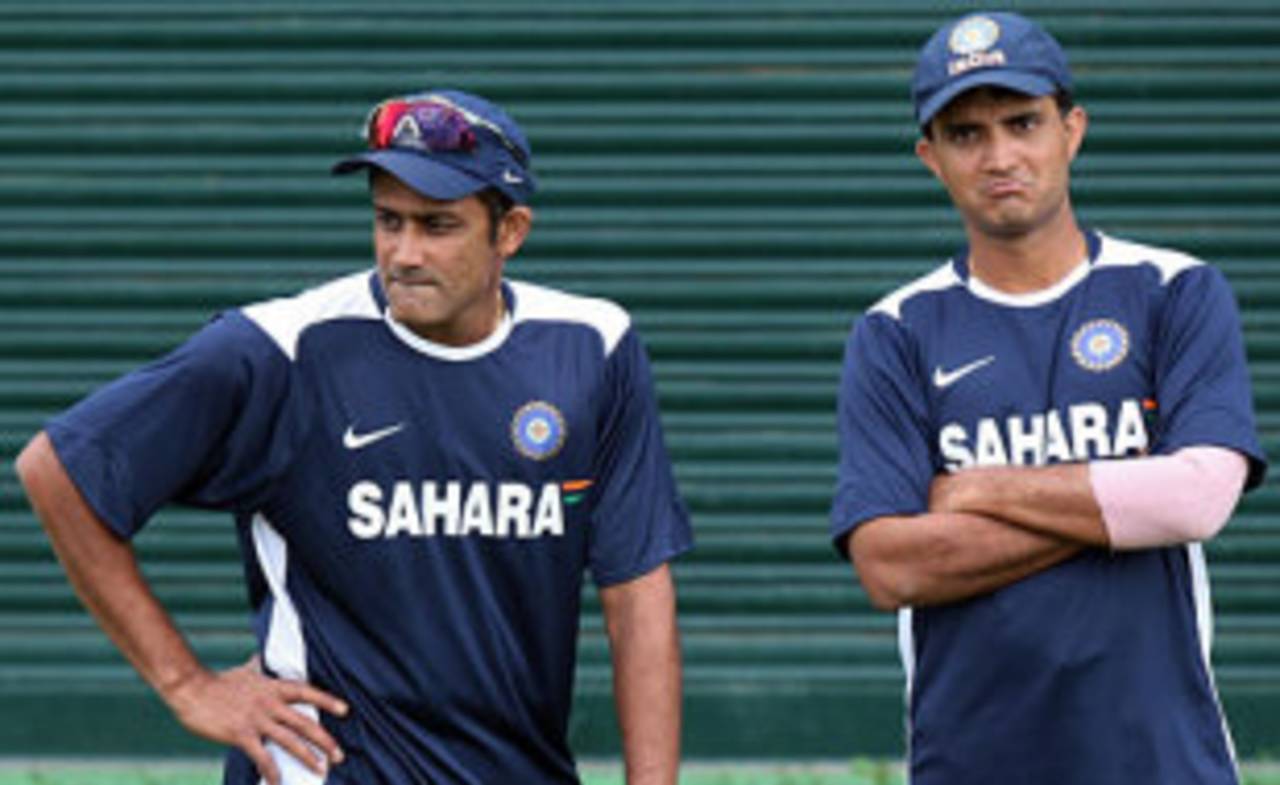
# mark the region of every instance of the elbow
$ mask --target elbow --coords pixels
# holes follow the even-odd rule
[[[50,448],[47,436],[43,431],[32,438],[24,447],[14,461],[14,470],[20,482],[30,495],[33,485],[37,482],[41,468],[47,460],[47,456]]]
[[[855,544],[856,534],[848,539],[848,553],[856,576],[873,607],[879,610],[891,612],[913,604],[909,583],[902,571],[894,569],[890,563],[877,557],[872,548]]]
[[[1196,467],[1200,481],[1197,485],[1200,492],[1192,499],[1187,499],[1187,538],[1198,541],[1211,540],[1223,529],[1233,514],[1238,503],[1246,481],[1248,472],[1248,461],[1243,455],[1220,448],[1193,448],[1184,451],[1187,461]]]
[[[917,599],[909,583],[898,576],[893,575],[891,570],[855,566],[859,580],[872,606],[881,611],[891,612],[917,604]]]
[[[1184,523],[1184,537],[1190,541],[1205,541],[1213,538],[1223,529],[1234,511],[1236,499],[1221,498],[1209,500],[1193,515],[1188,516]]]
[[[66,507],[69,488],[74,492],[60,460],[46,432],[41,431],[26,444],[14,461],[14,469],[30,506],[37,520],[47,532],[52,533],[52,528],[61,521],[57,513]]]
[[[872,606],[878,610],[889,612],[893,612],[909,605],[902,592],[896,591],[894,587],[887,582],[860,572],[859,578],[865,592]]]

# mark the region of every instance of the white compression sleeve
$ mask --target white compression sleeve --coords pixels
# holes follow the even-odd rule
[[[1117,549],[1135,549],[1210,539],[1225,525],[1237,502],[1247,476],[1247,459],[1232,449],[1207,446],[1187,447],[1171,455],[1094,461],[1089,464],[1091,484],[1113,547]]]

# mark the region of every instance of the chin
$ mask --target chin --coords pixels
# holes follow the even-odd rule
[[[390,314],[395,321],[412,328],[430,327],[440,321],[439,316],[428,309],[391,301],[389,305]]]
[[[986,228],[986,233],[992,236],[1008,239],[1024,237],[1033,231],[1034,227],[1030,222],[1005,222],[988,224]]]
[[[975,222],[985,233],[991,236],[1006,238],[1022,237],[1033,232],[1045,223],[1042,216],[1031,215],[1029,211],[1017,210],[1011,210],[993,214],[989,213],[980,217]]]

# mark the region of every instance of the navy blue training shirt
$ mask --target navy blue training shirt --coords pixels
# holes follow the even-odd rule
[[[1186,255],[1089,233],[1090,258],[1058,285],[1026,296],[1003,294],[970,277],[964,254],[880,301],[855,325],[847,346],[839,398],[840,465],[832,515],[833,536],[840,551],[856,526],[881,516],[925,513],[933,476],[974,466],[1050,464],[1173,452],[1196,444],[1236,449],[1250,460],[1248,488],[1260,483],[1266,464],[1256,436],[1246,362],[1235,300],[1220,272]],[[1204,551],[1196,544],[1120,552],[1096,548],[987,595],[956,603],[901,611],[899,629],[909,700],[909,760],[912,785],[1167,785],[1174,783],[1224,785],[1237,782],[1232,746],[1210,672],[1211,609]]]
[[[263,660],[270,673],[311,683],[349,701],[347,718],[320,717],[348,758],[320,778],[271,745],[288,784],[577,783],[567,737],[584,571],[603,587],[643,575],[691,547],[691,530],[669,466],[645,352],[624,311],[614,304],[517,282],[503,284],[508,313],[500,329],[478,345],[456,348],[430,343],[391,320],[375,274],[363,271],[294,296],[225,313],[168,356],[103,388],[47,425],[55,449],[93,510],[120,536],[132,537],[161,505],[174,501],[236,513]],[[260,779],[245,755],[232,750],[225,775],[228,785],[255,785]]]

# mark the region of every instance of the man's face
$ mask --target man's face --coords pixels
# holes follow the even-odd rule
[[[1083,110],[1076,106],[1063,116],[1052,96],[1031,97],[1005,91],[978,89],[960,95],[931,120],[932,137],[919,140],[916,153],[945,186],[970,231],[998,238],[1021,238],[1069,211],[1069,168],[1082,142],[1087,121]]]
[[[504,261],[516,252],[527,234],[532,219],[528,207],[516,206],[501,220],[495,240],[490,231],[490,218],[486,206],[475,194],[456,201],[439,201],[423,196],[389,174],[376,171],[371,186],[374,215],[374,249],[378,272],[393,318],[423,338],[442,344],[458,346],[471,344],[486,338],[499,323],[503,309],[500,286]]]

